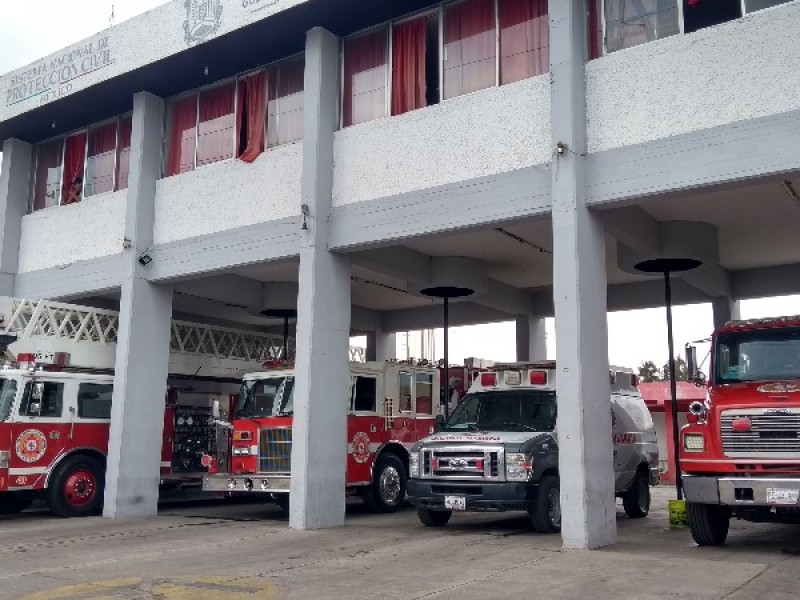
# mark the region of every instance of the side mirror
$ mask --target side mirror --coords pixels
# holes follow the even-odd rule
[[[697,360],[697,350],[695,346],[691,345],[685,347],[687,379],[698,385],[703,385],[705,382],[705,375],[699,371]]]
[[[39,401],[43,398],[44,392],[44,382],[38,381],[39,382],[34,382],[31,394],[31,399]]]
[[[444,428],[445,424],[445,420],[443,415],[437,415],[435,421],[434,431],[437,432],[441,431]]]
[[[221,417],[221,408],[219,400],[214,400],[212,406],[212,415],[215,420],[219,420]]]
[[[41,403],[39,402],[32,402],[29,404],[28,411],[29,415],[33,415],[38,416],[41,414]]]

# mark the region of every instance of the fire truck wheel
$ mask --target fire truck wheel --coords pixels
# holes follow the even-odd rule
[[[33,501],[33,493],[25,491],[19,491],[15,492],[10,492],[0,493],[0,514],[15,514],[21,512],[30,506]]]
[[[100,510],[103,500],[104,476],[103,468],[94,459],[84,456],[73,456],[66,459],[58,466],[49,483],[46,493],[46,497],[49,508],[54,515],[65,518],[89,516],[95,514]]]
[[[372,484],[364,490],[363,497],[366,507],[370,512],[381,513],[389,513],[397,511],[405,499],[406,489],[406,471],[402,461],[394,454],[387,452],[379,456],[374,467]]]
[[[419,519],[422,524],[428,527],[443,527],[448,523],[452,515],[452,510],[432,510],[421,507],[417,509],[417,514]]]
[[[281,510],[283,517],[288,518],[290,510],[290,499],[289,494],[275,494],[275,501],[277,505]]]
[[[538,533],[560,533],[561,527],[560,486],[558,477],[551,475],[545,475],[541,481],[538,490],[536,504],[529,512],[534,530]]]
[[[687,514],[690,531],[695,542],[700,546],[718,546],[724,543],[728,535],[730,520],[730,514],[728,509],[722,506],[696,503],[687,503]]]
[[[651,499],[649,482],[647,474],[639,471],[636,476],[631,488],[623,495],[623,506],[626,514],[629,518],[633,519],[646,517],[649,513]]]

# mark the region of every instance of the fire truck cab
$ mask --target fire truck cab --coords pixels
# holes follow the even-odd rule
[[[408,451],[412,444],[433,433],[440,404],[439,372],[436,368],[394,361],[380,362],[350,363],[350,388],[341,392],[340,400],[348,405],[346,449],[347,454],[346,481],[348,494],[359,494],[373,512],[394,512],[405,499],[408,465]],[[293,364],[270,364],[265,371],[247,374],[244,378],[232,427],[231,467],[228,473],[207,474],[203,479],[204,491],[270,494],[284,510],[288,510],[288,496],[291,485],[291,463],[294,378]]]

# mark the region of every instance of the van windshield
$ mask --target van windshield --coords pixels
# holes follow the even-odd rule
[[[800,379],[800,328],[792,327],[734,332],[721,334],[718,339],[715,358],[715,383],[734,383],[752,381]]]
[[[552,431],[556,424],[556,399],[555,392],[519,389],[480,392],[468,394],[455,409],[443,431]]]
[[[243,381],[235,416],[245,418],[277,416],[291,416],[293,412],[293,393],[294,377],[272,377],[266,379]]]
[[[10,416],[17,390],[17,383],[15,379],[0,378],[0,421],[6,421]]]

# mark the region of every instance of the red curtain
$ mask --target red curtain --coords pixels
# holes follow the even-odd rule
[[[602,0],[588,0],[588,36],[589,60],[602,57],[603,47],[603,35],[601,18]]]
[[[86,171],[87,179],[84,190],[85,197],[101,193],[109,192],[113,190],[115,152],[117,140],[117,123],[113,122],[90,130]]]
[[[549,41],[548,8],[547,0],[502,0],[499,4],[500,38],[500,79],[502,85],[545,73],[549,71]]]
[[[372,33],[346,40],[344,46],[344,93],[343,104],[344,126],[349,126],[386,116],[386,79],[387,57],[387,30],[383,28]]]
[[[172,104],[170,133],[168,153],[167,176],[170,176],[193,170],[194,164],[196,120],[196,96],[192,96],[176,101]]]
[[[87,136],[86,131],[67,137],[65,146],[63,179],[62,184],[62,204],[69,204],[79,202],[82,196],[84,168],[85,164],[86,146]]]
[[[303,138],[304,128],[304,81],[305,67],[304,56],[279,63],[271,68],[269,72],[269,99],[267,137],[269,147],[292,142]]]
[[[392,115],[398,115],[426,106],[426,43],[428,16],[394,26],[393,30],[392,53]]]
[[[131,142],[132,132],[132,117],[126,117],[120,120],[119,127],[118,154],[117,163],[116,190],[126,189],[128,185],[130,161]]]
[[[450,98],[493,86],[496,80],[496,50],[494,0],[469,0],[447,8],[445,13],[444,34],[444,98]]]
[[[199,103],[198,145],[197,152],[197,162],[198,166],[232,158],[234,154],[234,112],[235,85],[231,83],[201,93]]]
[[[243,79],[239,83],[237,121],[237,149],[241,149],[239,156],[240,160],[251,163],[265,150],[266,98],[266,75],[263,71]]]

